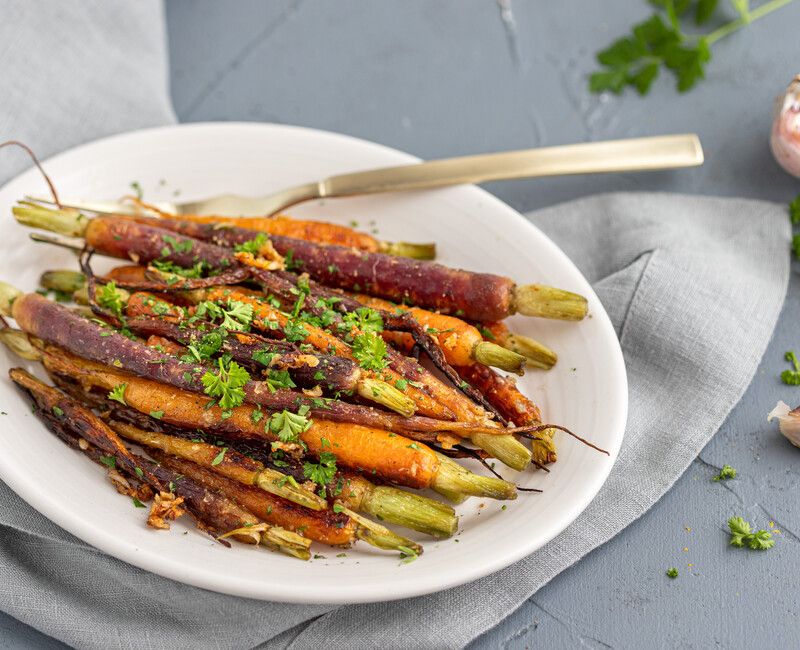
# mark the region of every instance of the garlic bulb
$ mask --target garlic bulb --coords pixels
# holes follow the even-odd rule
[[[774,418],[778,418],[779,428],[782,434],[795,446],[800,447],[800,407],[791,410],[789,406],[780,400],[766,418],[770,421]]]
[[[800,178],[800,74],[788,86],[783,96],[778,98],[771,132],[770,143],[773,154],[778,163],[789,173]]]

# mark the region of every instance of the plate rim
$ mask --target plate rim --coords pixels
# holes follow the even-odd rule
[[[321,593],[300,587],[277,592],[262,589],[236,588],[220,584],[214,574],[200,570],[186,571],[186,564],[120,540],[100,526],[85,525],[80,519],[70,518],[69,512],[40,491],[18,479],[19,475],[9,471],[0,455],[0,478],[22,499],[50,521],[85,542],[119,560],[175,581],[225,594],[269,601],[303,604],[348,604],[391,601],[434,593],[469,583],[508,567],[546,545],[573,523],[594,499],[602,488],[614,466],[625,435],[629,402],[627,373],[620,343],[607,312],[588,281],[568,256],[544,233],[514,208],[482,188],[472,185],[482,198],[496,209],[506,210],[519,225],[546,239],[552,246],[554,253],[584,282],[587,295],[597,307],[592,313],[610,336],[614,366],[608,369],[613,381],[620,384],[612,427],[615,434],[613,448],[609,449],[610,459],[592,479],[592,483],[579,499],[573,498],[549,534],[541,536],[532,544],[521,543],[513,550],[484,562],[478,567],[462,567],[462,571],[452,572],[449,579],[428,580],[425,585],[393,588],[390,595],[380,584],[369,589],[362,585],[355,586],[357,593],[348,592],[346,597],[329,597],[328,592]],[[419,162],[419,158],[398,149],[353,136],[310,127],[260,122],[196,122],[138,129],[108,136],[75,146],[42,161],[42,166],[57,165],[64,158],[80,154],[92,147],[161,132],[239,129],[273,129],[298,132],[313,137],[334,137],[362,146],[366,144],[404,158],[410,163]],[[37,174],[36,167],[31,167],[21,172],[0,187],[0,194],[15,183],[23,183]]]

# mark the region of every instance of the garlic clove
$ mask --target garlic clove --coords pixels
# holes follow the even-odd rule
[[[792,409],[783,401],[779,401],[767,417],[768,422],[776,418],[778,419],[779,428],[782,434],[795,446],[800,447],[800,407]]]
[[[770,140],[771,149],[776,160],[787,172],[800,178],[800,74],[788,86],[783,96],[777,99]]]

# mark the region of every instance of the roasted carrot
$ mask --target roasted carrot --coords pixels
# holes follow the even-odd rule
[[[585,298],[577,294],[540,284],[518,285],[508,278],[497,275],[449,268],[436,263],[362,251],[342,246],[328,245],[275,235],[269,239],[278,253],[324,284],[428,308],[482,322],[498,321],[514,313],[557,319],[579,320],[586,316],[588,303]],[[229,249],[254,241],[254,231],[234,226],[220,227],[172,218],[133,216],[76,221],[75,212],[35,208],[14,208],[14,213],[20,223],[72,235],[79,233],[86,237],[87,244],[102,254],[145,263],[162,258],[189,269],[199,260],[214,269],[230,268],[235,258]],[[163,230],[173,231],[177,246],[169,247]],[[202,279],[184,282],[186,286],[205,286]],[[231,274],[247,272],[246,267],[231,268]]]
[[[495,407],[510,421],[520,426],[541,424],[541,412],[537,405],[519,391],[514,380],[500,375],[487,366],[480,364],[472,364],[458,369],[464,379],[480,390]],[[536,433],[539,439],[532,440],[531,446],[534,460],[539,466],[555,462],[557,457],[553,437],[554,429],[546,429]]]
[[[422,259],[433,259],[435,255],[435,244],[411,244],[403,242],[388,242],[379,240],[372,236],[349,227],[326,222],[291,218],[287,215],[278,215],[270,217],[229,217],[218,215],[195,215],[181,214],[181,219],[198,223],[233,225],[272,235],[278,235],[325,244],[334,244],[371,252],[381,252],[392,255],[397,255]],[[135,199],[136,204],[161,217],[171,218],[175,216],[158,209],[153,205]]]
[[[274,496],[258,488],[245,485],[190,461],[151,449],[148,453],[164,466],[192,479],[209,489],[219,493],[235,502],[263,521],[298,533],[314,541],[339,546],[352,544],[356,539],[354,522],[342,513],[335,513],[331,510],[313,511],[300,507],[286,500]]]
[[[344,466],[378,476],[388,481],[414,488],[433,487],[460,491],[470,494],[502,498],[514,498],[515,493],[513,485],[497,479],[475,475],[465,471],[457,476],[441,464],[441,457],[424,444],[383,430],[314,419],[310,427],[298,435],[313,456],[325,451],[332,452]],[[166,423],[181,427],[202,429],[223,436],[275,440],[276,436],[257,416],[258,408],[246,404],[231,409],[229,417],[223,419],[221,408],[214,406],[209,408],[205,398],[193,393],[173,388],[77,357],[61,349],[45,346],[43,361],[49,372],[75,380],[88,389],[95,387],[108,392],[125,383],[123,396],[128,406],[142,413],[157,412]]]
[[[128,474],[141,476],[160,492],[161,497],[167,501],[172,489],[182,500],[175,505],[183,503],[205,527],[212,529],[215,534],[228,533],[233,530],[250,528],[250,533],[235,535],[240,541],[265,544],[302,559],[308,559],[310,541],[292,532],[263,524],[254,516],[231,501],[213,493],[191,480],[128,451],[115,432],[79,403],[44,384],[22,369],[11,369],[11,379],[30,393],[39,407],[40,413],[56,435],[69,444],[85,452],[93,446],[103,450],[119,468],[123,468]],[[170,514],[170,505],[157,512],[151,510],[150,523],[156,514],[163,520],[165,514]],[[173,517],[180,512],[173,509],[171,513]],[[169,527],[162,523],[158,527]]]

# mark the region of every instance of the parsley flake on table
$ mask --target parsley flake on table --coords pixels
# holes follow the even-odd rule
[[[788,385],[800,385],[800,363],[797,358],[794,351],[787,351],[784,356],[786,360],[792,363],[794,370],[788,369],[783,371],[780,376],[783,382]]]
[[[374,333],[365,333],[355,336],[351,351],[361,367],[368,370],[381,370],[385,368],[387,364],[386,357],[387,348],[383,339]]]
[[[220,407],[224,410],[229,410],[243,403],[245,394],[243,388],[250,380],[249,372],[234,361],[230,361],[226,366],[223,359],[218,359],[219,373],[208,371],[202,376],[201,381],[204,387],[204,392],[211,397],[216,399]]]
[[[732,466],[725,464],[721,469],[718,475],[717,475],[712,478],[712,481],[717,482],[722,480],[726,480],[735,479],[737,472]]]
[[[116,385],[115,385],[113,389],[109,392],[107,397],[111,400],[116,401],[126,406],[127,404],[124,397],[125,391],[127,387],[127,383],[121,383]]]
[[[753,533],[750,524],[741,517],[733,517],[728,520],[728,525],[730,532],[730,539],[729,543],[733,546],[740,548],[746,546],[753,550],[766,550],[774,546],[775,542],[770,532],[762,529]]]
[[[678,572],[677,568],[674,567],[667,569],[666,574],[669,578],[674,579],[678,577]]]

